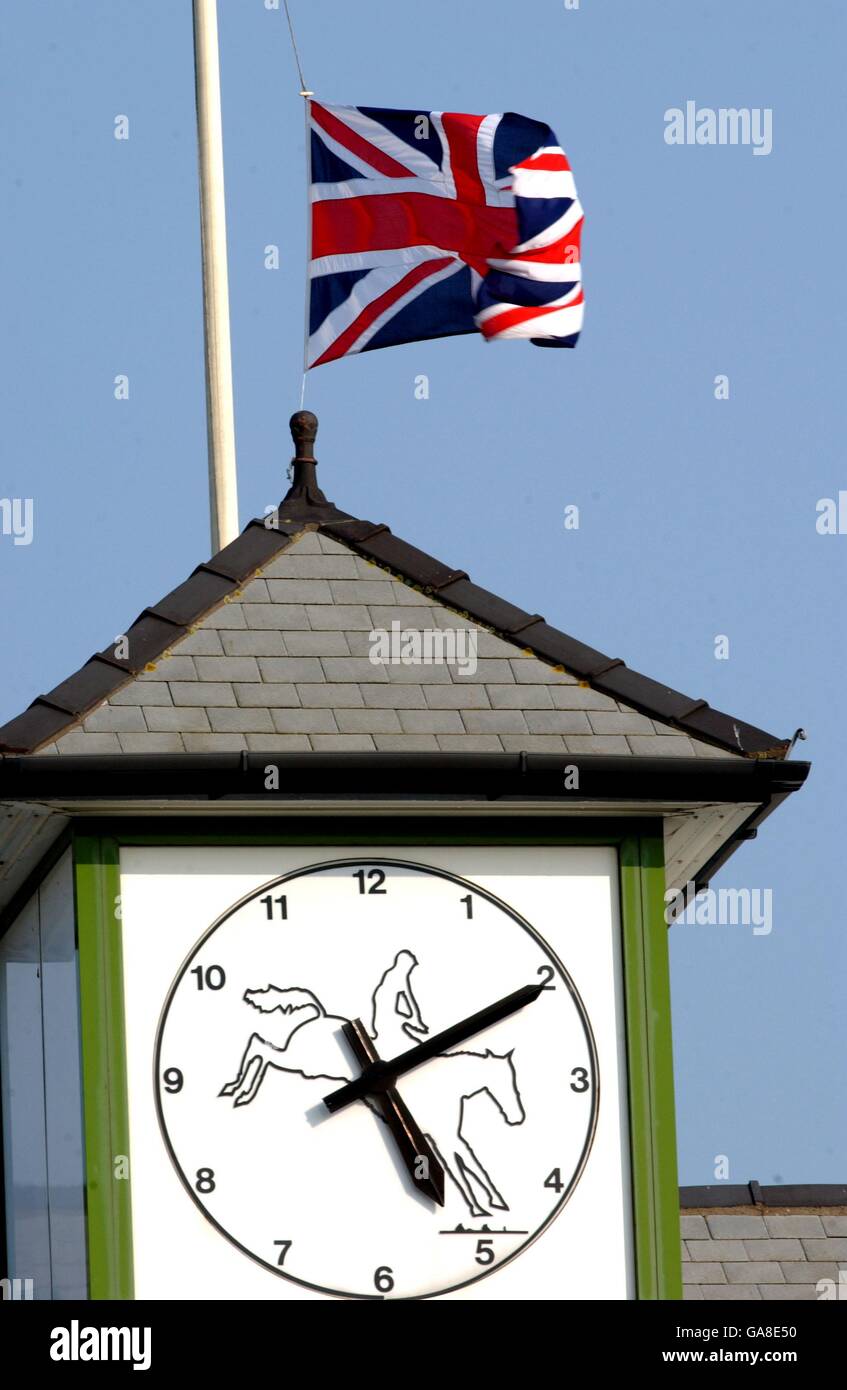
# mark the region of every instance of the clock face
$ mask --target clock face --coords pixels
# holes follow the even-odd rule
[[[572,1194],[588,1159],[597,1122],[599,1081],[592,1028],[573,979],[531,924],[505,903],[474,883],[439,869],[393,858],[337,859],[277,877],[227,909],[194,946],[169,990],[154,1048],[156,1097],[162,1135],[185,1190],[220,1234],[276,1275],[331,1296],[355,1299],[427,1299],[493,1274],[538,1239]],[[374,1092],[331,1113],[323,1099],[359,1076],[368,1058],[395,1059],[528,985],[544,986],[531,1003],[455,1042],[436,1047],[428,1060],[396,1077],[394,1091]]]

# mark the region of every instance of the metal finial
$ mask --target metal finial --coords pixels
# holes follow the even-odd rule
[[[314,445],[318,428],[318,420],[315,414],[306,410],[301,410],[292,415],[289,423],[292,437],[295,447],[295,462],[300,460],[315,462]]]
[[[315,414],[302,409],[291,416],[290,429],[295,448],[295,453],[291,463],[292,485],[283,503],[290,511],[293,507],[298,510],[330,506],[317,483],[314,445],[318,428],[318,420]]]

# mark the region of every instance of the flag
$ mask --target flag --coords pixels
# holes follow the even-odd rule
[[[485,339],[528,338],[539,346],[574,347],[582,324],[583,300],[579,259],[583,214],[568,161],[549,126],[514,113],[484,115],[328,105],[310,101],[311,225],[308,367],[318,366],[350,354],[420,340],[479,331]]]

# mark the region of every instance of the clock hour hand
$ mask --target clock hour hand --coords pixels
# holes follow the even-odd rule
[[[527,985],[435,1035],[428,1038],[390,1061],[382,1060],[374,1061],[364,1068],[359,1077],[324,1098],[324,1104],[332,1114],[366,1095],[376,1096],[394,1083],[397,1078],[516,1012],[539,997],[544,988],[543,984]]]
[[[444,1203],[445,1178],[443,1169],[429,1142],[417,1124],[395,1087],[390,1086],[375,1093],[372,1097],[393,1136],[416,1190],[442,1207]],[[380,1061],[379,1055],[361,1020],[355,1019],[344,1024],[342,1031],[358,1062],[365,1068]]]

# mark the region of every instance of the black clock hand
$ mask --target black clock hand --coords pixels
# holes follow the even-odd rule
[[[520,989],[422,1042],[391,1060],[374,1061],[364,1069],[359,1077],[324,1098],[324,1105],[333,1114],[366,1095],[376,1095],[391,1085],[400,1076],[516,1012],[538,998],[544,988],[544,984],[532,984]]]
[[[372,1096],[395,1140],[411,1179],[417,1190],[443,1207],[445,1183],[444,1171],[428,1140],[420,1129],[395,1087],[389,1086]],[[380,1061],[379,1055],[361,1020],[356,1019],[344,1024],[342,1030],[358,1062],[365,1068]]]

